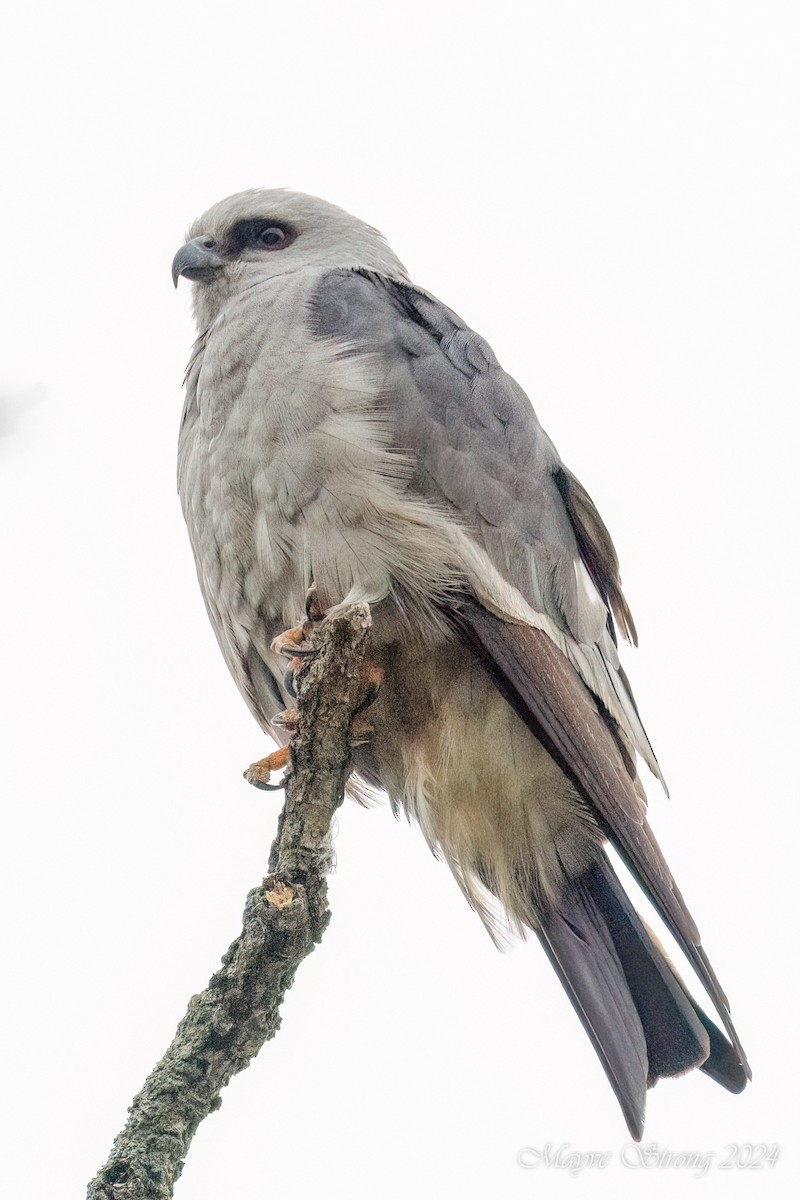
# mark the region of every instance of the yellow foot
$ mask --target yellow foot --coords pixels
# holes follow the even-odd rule
[[[273,772],[287,768],[289,752],[288,747],[283,747],[268,755],[264,758],[250,765],[243,774],[246,781],[252,785],[263,790],[281,790],[284,786],[284,780],[271,784],[270,777]]]

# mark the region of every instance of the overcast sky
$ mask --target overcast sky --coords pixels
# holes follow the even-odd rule
[[[106,1156],[131,1100],[238,930],[245,894],[263,876],[281,799],[247,787],[240,771],[267,747],[226,672],[203,609],[174,485],[182,373],[193,337],[187,286],[174,293],[168,268],[190,221],[212,202],[247,186],[289,186],[324,196],[381,228],[414,277],[485,335],[600,508],[616,540],[641,646],[624,660],[672,794],[650,787],[652,820],[726,990],[754,1071],[753,1087],[734,1098],[697,1073],[651,1091],[644,1145],[712,1155],[697,1194],[788,1196],[796,1185],[796,900],[798,280],[798,8],[792,3],[420,3],[74,4],[19,8],[4,30],[0,445],[2,525],[4,1005],[4,1195],[77,1197]],[[339,819],[332,924],[285,1002],[282,1032],[232,1085],[194,1139],[177,1198],[419,1197],[668,1196],[693,1172],[622,1165],[625,1126],[597,1058],[536,943],[499,955],[419,833],[381,809],[345,806]],[[518,1165],[519,1151],[546,1146],[611,1153],[609,1165],[580,1173]],[[775,1168],[724,1170],[728,1143],[780,1146]]]

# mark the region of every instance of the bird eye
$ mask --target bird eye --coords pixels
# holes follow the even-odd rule
[[[288,238],[285,230],[278,226],[269,226],[260,230],[257,236],[258,244],[270,250],[281,249]]]
[[[291,226],[278,223],[267,218],[250,218],[236,223],[231,230],[228,241],[230,251],[235,257],[249,249],[273,251],[284,249],[295,240],[296,232]]]

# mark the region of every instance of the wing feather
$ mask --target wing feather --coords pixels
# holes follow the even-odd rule
[[[584,488],[564,466],[521,387],[501,369],[489,345],[448,308],[410,283],[358,269],[326,272],[310,306],[310,325],[316,336],[337,340],[344,355],[369,355],[383,362],[382,396],[391,415],[398,448],[412,453],[416,466],[411,486],[415,492],[451,514],[458,565],[470,567],[469,584],[492,611],[535,623],[551,636],[604,706],[629,759],[638,751],[659,780],[663,778],[617,655],[615,621],[624,635],[635,640],[635,626],[620,584],[618,561],[611,538]],[[508,596],[519,598],[509,611]]]
[[[730,1019],[727,1000],[700,944],[698,931],[647,823],[645,796],[635,772],[633,746],[662,778],[617,654],[616,629],[635,644],[635,624],[621,588],[618,559],[610,536],[586,490],[564,466],[522,389],[501,369],[489,345],[433,297],[405,281],[362,270],[326,272],[309,307],[310,327],[317,336],[337,341],[344,355],[369,355],[383,365],[380,399],[390,414],[398,449],[414,462],[409,491],[451,517],[454,559],[464,578],[465,595],[446,612],[462,641],[475,653],[495,683],[574,784],[656,908],[701,979],[746,1070],[746,1060]]]
[[[470,646],[520,716],[534,732],[592,808],[603,831],[621,855],[701,979],[746,1070],[746,1058],[730,1018],[728,1001],[700,943],[699,933],[646,820],[644,806],[613,735],[586,686],[548,637],[539,630],[505,622],[487,611],[473,599],[464,598],[455,618],[462,640]]]

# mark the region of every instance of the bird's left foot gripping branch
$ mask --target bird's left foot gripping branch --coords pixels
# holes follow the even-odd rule
[[[311,639],[315,626],[323,621],[325,615],[319,605],[316,589],[312,584],[306,595],[306,620],[303,624],[284,631],[272,640],[271,650],[290,661],[283,680],[287,691],[293,696],[297,694],[296,677],[306,661],[317,652]],[[277,749],[251,764],[243,773],[244,779],[253,786],[262,790],[279,791],[285,787],[286,776],[277,780],[273,778],[278,772],[288,770],[290,763],[290,741],[298,725],[299,714],[297,708],[288,708],[271,719],[272,737],[287,741]],[[374,728],[366,711],[376,698],[384,675],[383,667],[367,660],[362,667],[364,687],[364,700],[362,706],[354,715],[351,728],[351,744],[354,748],[366,746],[374,734]]]

